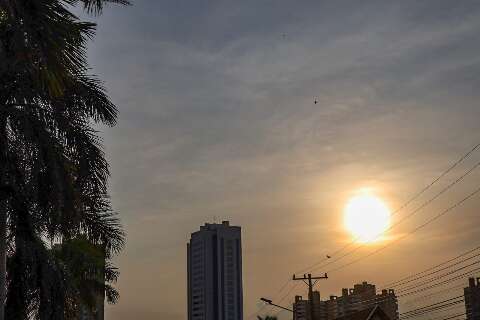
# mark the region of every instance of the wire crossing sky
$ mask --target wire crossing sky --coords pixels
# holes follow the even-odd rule
[[[242,227],[244,299],[245,316],[259,309],[259,297],[276,294],[286,277],[349,244],[354,239],[342,224],[345,205],[359,190],[369,189],[393,211],[443,173],[456,159],[479,142],[480,6],[479,1],[301,1],[212,1],[204,2],[136,0],[129,8],[108,7],[98,19],[98,35],[88,47],[92,71],[102,79],[120,112],[118,125],[103,134],[112,175],[110,186],[113,206],[119,212],[128,232],[128,246],[117,262],[122,273],[118,285],[121,295],[119,304],[106,311],[111,319],[186,319],[186,244],[190,234],[206,222],[227,220]],[[478,189],[479,170],[474,170],[461,181],[419,212],[382,235],[382,241],[363,246],[344,259],[345,264],[363,257],[362,262],[335,272],[319,288],[323,298],[363,280],[379,285],[400,278],[397,271],[414,274],[480,245],[478,218],[479,197],[473,197],[431,223],[427,221]],[[478,151],[474,153],[412,202],[403,214],[420,206],[480,161]],[[290,303],[296,293],[305,295],[304,288],[287,285],[280,296],[289,291],[284,303]],[[371,253],[399,238],[403,238],[378,254]],[[403,236],[422,225],[426,225],[407,237]],[[447,286],[459,285],[453,280]]]

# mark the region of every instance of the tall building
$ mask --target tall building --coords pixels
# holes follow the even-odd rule
[[[295,301],[293,305],[294,320],[310,320],[309,305],[309,301],[302,298],[302,296],[295,296]]]
[[[364,310],[370,309],[374,306],[378,306],[391,320],[397,320],[399,319],[397,298],[393,290],[382,290],[381,294],[376,294],[376,286],[363,281],[363,283],[354,285],[354,288],[347,289],[347,288],[342,289],[342,296],[332,296],[327,300],[321,300],[318,290],[313,292],[313,310],[314,320],[332,320],[340,318],[345,318]],[[295,318],[298,320],[310,320],[310,303],[306,300],[302,300],[302,297],[297,296],[294,305],[294,310],[307,310],[306,316],[302,319],[300,314]]]
[[[218,224],[206,224],[200,227],[199,231],[192,233],[190,241],[187,245],[188,320],[243,320],[242,266],[241,232],[241,228],[237,226],[230,226],[228,220]]]
[[[464,289],[464,296],[466,311],[466,316],[467,320],[480,320],[480,278],[469,278],[469,286]]]

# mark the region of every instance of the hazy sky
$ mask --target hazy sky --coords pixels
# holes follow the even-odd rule
[[[102,128],[112,171],[111,190],[114,208],[119,211],[128,234],[128,245],[117,261],[121,271],[119,304],[108,310],[109,319],[174,320],[186,319],[186,241],[205,222],[228,220],[243,227],[244,301],[246,317],[259,308],[258,297],[265,296],[278,299],[278,289],[293,273],[317,261],[351,241],[342,224],[342,211],[347,200],[360,188],[370,188],[394,210],[480,141],[480,1],[185,1],[134,0],[134,7],[110,7],[99,20],[98,34],[89,51],[93,71],[103,79],[121,114],[116,128]],[[341,271],[330,273],[330,279],[321,283],[321,296],[340,293],[341,288],[365,280],[379,285],[420,270],[480,244],[478,217],[479,198],[475,198],[460,208],[382,252]],[[387,236],[389,240],[397,238],[466,195],[477,186],[480,176],[477,172]],[[480,151],[409,208],[414,209],[480,159]],[[367,246],[338,265],[373,251],[378,246]],[[305,295],[306,288],[300,285],[282,304],[291,303],[294,293]],[[396,218],[409,213],[404,209]]]

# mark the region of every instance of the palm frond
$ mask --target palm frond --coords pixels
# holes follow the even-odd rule
[[[66,0],[64,1],[71,5],[75,5],[78,3],[82,3],[85,10],[89,13],[97,14],[101,14],[105,6],[105,4],[110,3],[125,5],[131,5],[130,1],[124,0]]]

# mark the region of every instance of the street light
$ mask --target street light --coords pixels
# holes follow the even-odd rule
[[[272,300],[267,299],[262,297],[262,298],[259,299],[261,300],[268,304],[272,304]]]
[[[276,307],[293,313],[293,310],[279,305],[273,303],[272,300],[265,298],[264,299],[263,297],[259,299],[269,305],[275,306]]]

